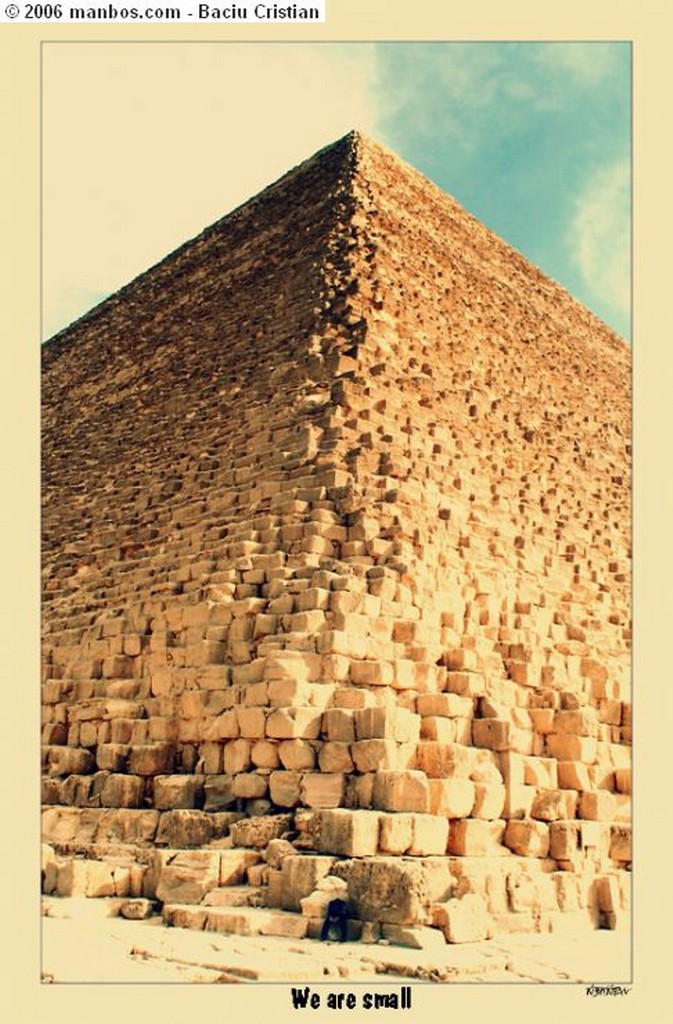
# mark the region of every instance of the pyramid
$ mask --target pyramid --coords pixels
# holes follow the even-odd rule
[[[157,899],[168,923],[233,930],[230,888],[240,882],[267,928],[317,936],[330,892],[345,897],[354,936],[395,940],[401,926],[433,927],[451,943],[509,931],[615,926],[628,908],[630,869],[630,356],[626,342],[418,172],[366,136],[353,132],[320,152],[146,272],[47,343],[43,351],[43,884],[46,892]]]

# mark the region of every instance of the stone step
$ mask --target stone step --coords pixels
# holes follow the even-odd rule
[[[266,897],[268,893],[268,887],[242,884],[218,887],[210,890],[204,897],[200,905],[206,907],[264,907],[266,903]]]
[[[163,921],[168,926],[248,936],[254,935],[277,936],[297,939],[307,937],[309,918],[286,911],[247,907],[210,907],[203,905],[196,906],[185,904],[165,904],[163,908]]]

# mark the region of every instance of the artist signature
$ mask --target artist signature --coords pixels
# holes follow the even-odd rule
[[[594,997],[599,996],[625,996],[632,990],[629,986],[610,984],[591,984],[586,987],[586,995]]]

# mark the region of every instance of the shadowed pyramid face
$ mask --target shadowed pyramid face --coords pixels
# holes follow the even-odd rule
[[[45,346],[43,375],[44,757],[45,838],[164,843],[176,848],[207,844],[231,828],[235,844],[259,848],[289,830],[303,855],[295,876],[281,868],[291,910],[314,888],[326,856],[356,858],[338,865],[360,918],[391,923],[427,920],[431,901],[445,900],[453,879],[488,868],[491,896],[469,924],[450,914],[441,926],[449,938],[520,911],[510,875],[533,870],[531,928],[547,912],[616,913],[611,882],[600,897],[568,892],[567,867],[582,877],[619,877],[629,854],[629,355],[621,339],[423,177],[375,142],[353,132],[303,164],[126,287]],[[445,882],[436,893],[428,856],[447,854]],[[194,886],[199,899],[213,880],[201,864]],[[176,877],[162,880],[162,895],[175,897]],[[395,867],[379,858],[405,854]]]

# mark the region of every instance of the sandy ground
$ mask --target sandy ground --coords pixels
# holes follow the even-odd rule
[[[42,980],[55,983],[96,982],[104,983],[137,982],[213,983],[378,981],[501,982],[629,983],[631,975],[630,940],[628,930],[598,931],[577,937],[554,935],[516,935],[463,945],[448,945],[439,952],[419,951],[385,944],[337,943],[255,936],[248,937],[165,927],[159,917],[138,921],[102,917],[96,901],[60,900],[59,915],[42,918]]]

